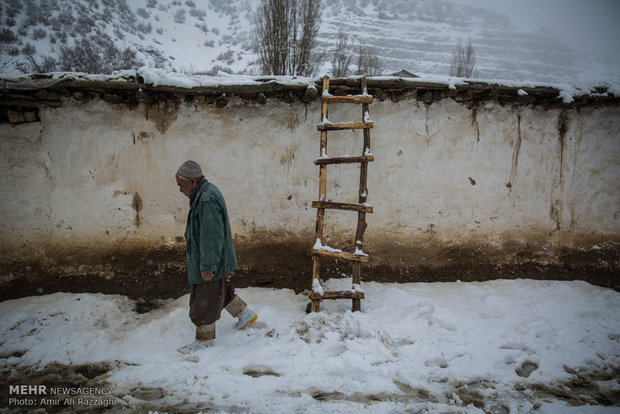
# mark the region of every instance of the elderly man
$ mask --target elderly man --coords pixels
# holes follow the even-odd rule
[[[191,287],[189,317],[196,326],[195,342],[180,348],[179,352],[184,354],[196,351],[212,344],[215,337],[215,322],[220,318],[222,309],[226,309],[233,317],[238,318],[235,324],[235,329],[244,329],[256,320],[257,316],[235,292],[233,285],[226,279],[229,273],[237,268],[237,263],[226,205],[220,190],[206,179],[199,164],[194,161],[188,160],[181,165],[176,174],[176,180],[181,192],[190,199],[190,207],[185,232],[187,256],[188,280]]]

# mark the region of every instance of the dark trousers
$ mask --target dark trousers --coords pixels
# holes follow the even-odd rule
[[[207,325],[215,323],[221,316],[221,311],[232,301],[235,296],[235,290],[232,284],[225,279],[199,284],[192,284],[191,289],[189,305],[189,315],[192,322],[197,326]]]

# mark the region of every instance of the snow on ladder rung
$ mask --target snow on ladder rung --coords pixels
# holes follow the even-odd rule
[[[323,295],[313,292],[309,295],[311,300],[334,299],[365,299],[365,295],[363,292],[341,291],[332,291],[328,292],[323,292]]]
[[[361,156],[359,157],[334,157],[332,158],[328,157],[324,157],[316,159],[314,163],[318,165],[323,164],[342,164],[353,163],[374,162],[374,156]]]
[[[313,249],[312,252],[315,255],[336,258],[350,261],[369,262],[369,255],[357,255],[352,253],[342,252],[338,252],[323,250]]]
[[[373,128],[374,124],[373,122],[365,122],[363,123],[340,123],[342,124],[334,123],[322,123],[317,126],[318,131],[348,130],[365,129]]]
[[[341,103],[364,104],[371,104],[373,101],[373,97],[370,95],[354,95],[340,96],[326,95],[322,95],[320,100],[324,103]]]
[[[334,202],[324,201],[312,201],[312,208],[317,208],[334,209],[356,211],[366,213],[373,213],[373,207],[367,204],[345,203]]]

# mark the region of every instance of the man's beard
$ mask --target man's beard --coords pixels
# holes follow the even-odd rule
[[[197,188],[191,192],[190,193],[188,196],[189,200],[190,200],[190,204],[193,203],[194,199],[195,199],[198,192],[199,188]]]

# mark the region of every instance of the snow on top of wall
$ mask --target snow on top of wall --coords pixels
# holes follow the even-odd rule
[[[472,85],[485,85],[518,89],[523,91],[520,95],[524,92],[523,88],[549,88],[558,90],[559,96],[563,99],[564,103],[568,103],[572,102],[574,98],[581,96],[607,96],[612,95],[620,98],[620,84],[612,82],[602,83],[579,81],[573,84],[565,83],[536,82],[516,81],[501,79],[473,79],[453,77],[446,75],[418,74],[417,78],[403,78],[408,83],[414,84],[419,83],[426,84],[430,83],[447,86],[450,89],[454,89],[458,86],[464,87]],[[399,79],[393,76],[389,77],[382,76],[380,77],[367,77],[368,81],[379,80],[377,81]],[[601,88],[606,91],[601,93]]]
[[[224,72],[219,72],[217,76],[197,75],[185,75],[160,69],[143,67],[137,70],[137,74],[142,79],[144,84],[155,86],[164,86],[173,87],[181,89],[189,89],[197,87],[206,87],[259,85],[268,82],[276,82],[290,86],[296,86],[305,87],[310,83],[316,82],[316,78],[285,76],[262,77],[245,75],[231,75]]]
[[[600,88],[605,88],[607,92],[616,96],[620,96],[620,86],[610,83],[605,85],[582,82],[573,85],[566,83],[523,82],[494,79],[470,79],[460,78],[444,75],[418,74],[418,78],[403,78],[396,76],[381,76],[367,77],[367,81],[388,82],[398,80],[404,81],[404,85],[427,84],[433,84],[455,90],[457,86],[466,87],[473,84],[484,84],[518,89],[525,88],[552,88],[558,90],[565,103],[569,103],[574,97],[600,93]],[[191,75],[185,75],[158,69],[144,67],[137,70],[137,74],[144,80],[144,84],[155,86],[165,86],[183,89],[190,89],[196,87],[236,86],[264,84],[266,82],[276,82],[281,85],[292,86],[303,86],[320,81],[321,77],[316,78],[285,76],[260,76],[230,75],[222,72],[217,76]],[[359,79],[359,76],[351,76],[346,79]]]
[[[33,89],[43,89],[61,83],[71,81],[98,82],[102,83],[113,82],[135,83],[136,74],[136,70],[125,70],[123,71],[117,71],[112,74],[92,74],[76,72],[53,72],[41,74],[18,74],[14,73],[8,74],[0,74],[0,89],[30,90]]]
[[[62,82],[82,81],[116,85],[120,83],[136,83],[141,87],[164,87],[182,90],[190,90],[196,88],[209,88],[255,86],[272,83],[285,87],[303,87],[320,82],[322,77],[315,78],[290,76],[264,76],[230,75],[221,71],[217,76],[199,75],[187,75],[156,68],[143,67],[136,70],[118,71],[108,75],[64,72],[55,72],[43,74],[0,74],[0,89],[24,90],[46,88]],[[442,75],[419,74],[414,79],[396,76],[381,76],[367,77],[367,81],[380,87],[382,83],[398,82],[404,87],[429,86],[452,89],[474,87],[494,86],[520,90],[541,88],[558,90],[558,97],[565,103],[570,103],[577,97],[590,96],[597,97],[620,97],[620,84],[611,82],[604,84],[578,82],[574,84],[562,83],[526,82],[495,79],[468,79]],[[361,78],[353,76],[346,79],[357,79]]]

